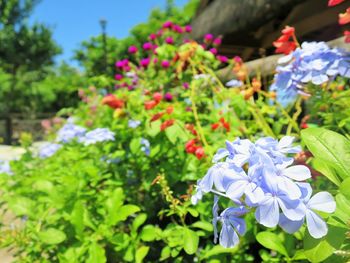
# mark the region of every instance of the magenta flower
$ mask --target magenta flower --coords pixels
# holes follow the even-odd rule
[[[164,68],[166,68],[170,67],[170,62],[168,60],[164,60],[161,62],[161,66]]]
[[[156,39],[157,37],[157,35],[153,33],[152,32],[149,36],[149,39],[152,41]]]
[[[222,41],[223,40],[219,37],[220,38],[215,38],[213,42],[213,45],[217,46],[221,45]]]
[[[242,58],[238,56],[236,56],[232,59],[237,63],[242,63]]]
[[[160,29],[157,33],[158,38],[159,37],[163,35],[163,29]]]
[[[185,28],[185,32],[189,33],[192,32],[192,28],[191,25],[186,25]]]
[[[217,58],[221,63],[227,63],[228,62],[228,58],[226,56],[218,55]]]
[[[120,80],[124,77],[120,74],[116,74],[115,77],[115,79],[119,81]]]
[[[115,65],[116,67],[121,68],[125,65],[124,64],[122,60],[118,61],[117,61]]]
[[[174,24],[170,21],[166,21],[163,25],[162,27],[165,28],[171,28],[173,25]]]
[[[148,42],[145,42],[143,45],[143,49],[146,50],[151,50],[153,46],[152,43]]]
[[[188,39],[185,39],[184,38],[183,43],[187,44],[185,43],[189,43],[192,42]]]
[[[128,52],[131,54],[135,54],[138,50],[139,49],[135,46],[133,45],[128,48]]]
[[[216,55],[218,52],[216,48],[210,48],[209,50],[212,54]]]
[[[206,34],[204,37],[205,42],[211,42],[213,40],[214,36],[211,34]]]
[[[142,60],[141,58],[140,64],[142,67],[147,68],[150,63],[150,58],[143,58]]]
[[[171,93],[167,92],[169,93],[167,93],[164,95],[164,99],[167,101],[172,101],[173,97]]]
[[[189,83],[188,82],[184,82],[183,85],[184,88],[187,89],[189,88]]]
[[[153,61],[154,64],[157,64],[158,62],[158,58],[154,58]]]
[[[166,43],[169,44],[173,44],[174,42],[173,38],[171,37],[167,37],[165,40]]]
[[[174,25],[173,28],[174,31],[180,34],[184,33],[183,32],[183,31],[182,27],[178,25]]]

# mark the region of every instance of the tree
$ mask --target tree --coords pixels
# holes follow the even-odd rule
[[[10,76],[10,82],[3,83],[3,89],[0,108],[6,120],[6,125],[7,135],[5,139],[6,143],[11,144],[12,128],[11,113],[16,112],[20,112],[27,108],[28,102],[21,103],[21,96],[23,89],[30,89],[31,85],[24,86],[19,84],[24,75],[30,76],[31,81],[37,81],[44,78],[47,73],[47,67],[53,64],[53,60],[54,56],[60,53],[60,49],[53,40],[51,30],[42,24],[35,24],[29,27],[27,20],[36,4],[40,1],[37,0],[0,0],[0,67],[4,73]]]

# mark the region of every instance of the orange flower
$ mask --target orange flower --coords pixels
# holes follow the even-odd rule
[[[255,78],[253,78],[252,82],[252,86],[254,91],[257,92],[261,90],[261,86],[262,86],[261,82]]]
[[[173,125],[175,121],[174,119],[169,119],[171,120],[167,120],[162,123],[160,127],[160,130],[163,131],[167,128]]]
[[[168,106],[166,109],[167,114],[169,114],[169,115],[173,113],[174,109],[174,107],[172,106]]]
[[[345,13],[343,13],[339,14],[339,19],[338,21],[340,25],[342,25],[346,24],[350,22],[350,8],[348,8]]]
[[[102,100],[102,104],[108,105],[110,107],[114,109],[119,109],[124,107],[124,100],[120,99],[118,99],[115,95],[111,94],[110,95],[106,95]]]
[[[152,100],[150,101],[146,101],[144,104],[145,109],[148,110],[153,109],[158,103],[156,101]]]
[[[185,124],[185,129],[186,129],[192,133],[193,135],[197,135],[197,131],[195,129],[194,124]]]
[[[215,123],[211,125],[212,130],[217,130],[215,129],[219,128],[220,124],[219,123]]]
[[[155,101],[159,103],[162,99],[162,97],[163,97],[161,93],[157,92],[153,94],[153,98]]]

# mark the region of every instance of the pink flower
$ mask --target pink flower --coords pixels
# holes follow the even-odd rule
[[[189,39],[185,39],[184,38],[183,43],[190,43],[190,40]]]
[[[143,45],[143,49],[146,50],[151,50],[153,46],[152,43],[148,42],[145,42]]]
[[[220,62],[225,63],[229,62],[228,61],[228,58],[226,56],[218,55],[217,58]]]
[[[214,47],[215,46],[217,46],[221,45],[222,41],[222,39],[220,38],[215,38],[213,42]]]
[[[118,61],[117,61],[115,65],[116,67],[120,68],[124,67],[122,66],[124,65],[122,60]]]
[[[346,30],[345,32],[344,30],[345,42],[346,43],[350,43],[350,31]]]
[[[173,97],[171,93],[167,93],[164,95],[164,99],[167,101],[172,101]]]
[[[212,54],[216,55],[218,52],[216,48],[210,48],[209,50]]]
[[[138,50],[139,49],[135,46],[133,45],[128,48],[128,52],[131,54],[135,54]]]
[[[158,62],[158,58],[154,58],[153,61],[154,64],[157,64]]]
[[[157,35],[153,33],[152,32],[149,36],[149,39],[152,41],[156,39],[157,37]]]
[[[167,37],[165,40],[166,43],[169,44],[173,44],[174,42],[173,38],[171,37]]]
[[[150,62],[150,58],[143,58],[142,60],[141,58],[140,64],[142,67],[147,68]]]
[[[186,25],[185,28],[185,32],[189,33],[192,32],[192,28],[191,25]]]
[[[160,29],[157,33],[158,38],[159,37],[163,35],[163,29]]]
[[[123,78],[123,75],[119,74],[116,74],[115,77],[115,79],[119,81],[120,80]]]
[[[211,34],[206,34],[204,37],[204,41],[207,42],[211,42],[213,40],[214,36]]]
[[[238,63],[242,63],[242,58],[238,56],[236,56],[233,58],[234,62]]]
[[[184,81],[183,86],[186,90],[187,89],[189,88],[189,83],[185,82]]]
[[[163,25],[162,27],[165,28],[171,28],[173,25],[174,24],[170,21],[166,21]]]
[[[164,68],[168,68],[170,66],[170,62],[168,60],[164,60],[161,62],[161,66]]]
[[[177,25],[173,25],[173,30],[178,33],[181,34],[183,33],[183,30],[181,26]]]

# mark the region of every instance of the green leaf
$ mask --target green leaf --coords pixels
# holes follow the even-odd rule
[[[61,243],[66,239],[66,237],[65,233],[60,230],[52,228],[50,228],[45,231],[39,232],[38,236],[42,242],[48,244],[53,245]]]
[[[142,260],[147,256],[149,249],[149,247],[147,246],[141,246],[141,247],[137,249],[135,256],[135,259],[136,263],[140,263],[144,261]]]
[[[162,121],[158,120],[154,122],[151,122],[148,129],[147,130],[147,134],[152,137],[155,137],[160,131],[161,122]]]
[[[160,261],[162,261],[170,257],[171,253],[171,248],[168,246],[166,246],[162,249],[161,254]]]
[[[304,238],[304,253],[308,260],[312,262],[322,262],[331,255],[332,255],[335,250],[339,248],[345,239],[345,233],[347,229],[333,226],[329,226],[328,234],[324,237],[320,239],[315,239],[306,231]]]
[[[261,232],[257,234],[256,238],[259,243],[265,247],[278,252],[283,255],[289,258],[288,252],[287,251],[283,244],[282,240],[275,234],[274,233],[265,231],[266,232]]]
[[[198,221],[194,223],[190,226],[192,227],[202,229],[206,231],[211,232],[213,231],[213,225],[210,223],[202,221]]]
[[[186,142],[189,138],[187,133],[186,133],[184,128],[182,124],[182,127],[178,120],[172,126],[168,127],[165,131],[165,133],[170,142],[174,144],[176,143],[178,139],[182,142]]]
[[[327,163],[317,158],[313,158],[312,161],[312,167],[321,173],[325,176],[331,181],[338,186],[341,184],[341,181],[335,170],[332,166],[328,165],[327,164]]]
[[[143,213],[142,213],[138,215],[134,220],[132,224],[132,230],[136,232],[141,225],[145,222],[147,218],[147,214]]]
[[[73,211],[72,211],[70,220],[75,229],[77,235],[80,237],[83,235],[84,225],[84,207],[81,201],[77,201],[74,206]]]
[[[120,208],[116,217],[114,224],[121,221],[125,221],[127,218],[129,216],[141,210],[140,209],[138,206],[129,204],[127,205],[125,205]]]
[[[144,226],[141,232],[140,236],[143,241],[149,242],[155,240],[157,235],[156,232],[156,227],[152,225],[147,225],[145,226]]]
[[[103,263],[107,262],[106,256],[105,253],[105,249],[103,248],[98,244],[94,242],[94,243],[91,244],[89,248],[89,256],[87,260],[86,259],[86,263]]]
[[[25,215],[32,215],[34,208],[35,204],[34,204],[33,200],[30,199],[25,197],[14,197],[9,200],[9,207],[13,212],[14,214],[18,216]]]
[[[307,259],[303,250],[297,250],[294,255],[292,259],[292,260],[296,261],[294,260],[302,260]]]
[[[186,227],[184,227],[183,230],[183,239],[184,249],[187,254],[194,254],[197,250],[199,242],[199,238],[197,234],[193,231]]]
[[[136,154],[140,151],[141,143],[141,138],[135,138],[131,140],[130,145],[130,149],[131,153]]]
[[[341,178],[346,179],[350,174],[350,142],[344,136],[332,131],[322,128],[309,128],[301,131],[301,136],[308,148],[316,158],[327,163],[327,165],[334,167]]]
[[[37,189],[35,190],[40,191],[46,193],[51,193],[52,189],[53,189],[53,185],[50,181],[46,180],[37,180],[33,185],[33,189]]]
[[[105,205],[107,212],[106,218],[106,222],[110,225],[115,225],[119,220],[119,210],[123,203],[125,196],[124,198],[123,190],[120,188],[116,188],[112,193],[110,197],[108,198],[107,199]]]
[[[350,186],[350,178],[345,179],[341,184],[339,189],[341,194],[342,193],[346,198],[347,196],[347,199],[350,199],[350,190],[349,192]]]

